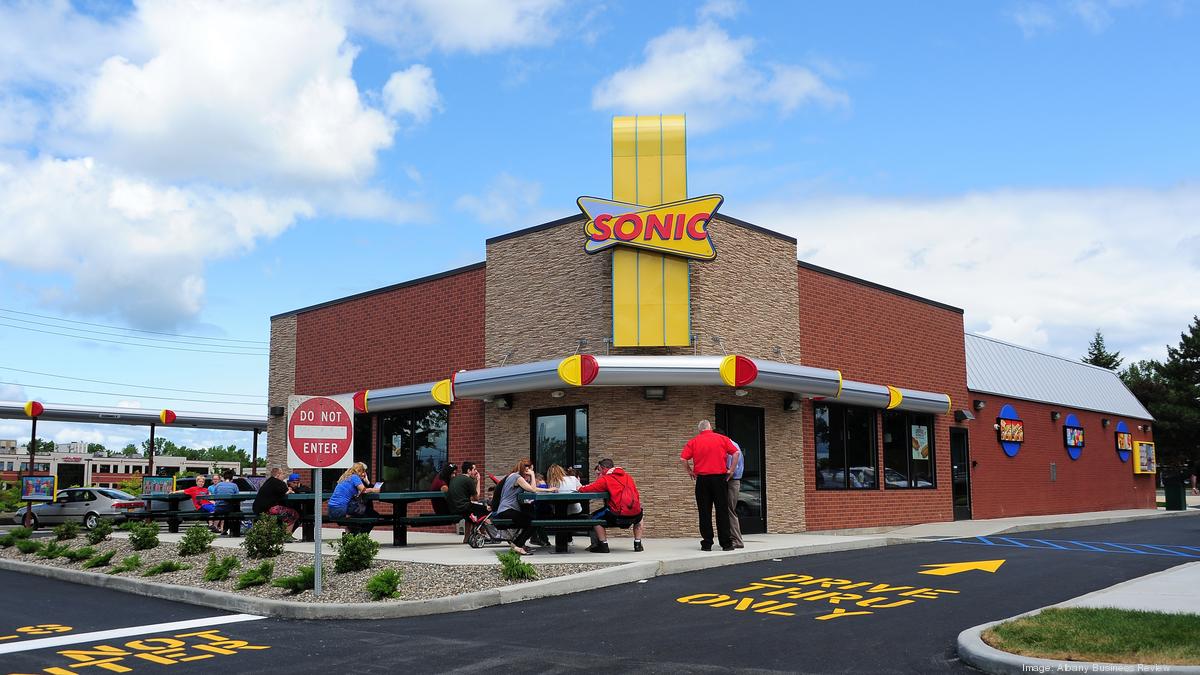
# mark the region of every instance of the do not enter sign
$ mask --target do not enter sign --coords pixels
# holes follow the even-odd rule
[[[294,468],[347,468],[353,464],[353,415],[350,408],[352,402],[350,397],[321,397],[289,396],[288,433],[289,465]]]

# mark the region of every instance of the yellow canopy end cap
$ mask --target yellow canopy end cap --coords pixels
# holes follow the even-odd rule
[[[435,383],[431,389],[431,395],[440,405],[451,405],[453,401],[453,392],[451,379],[444,379]]]
[[[903,394],[896,388],[890,385],[886,385],[889,395],[889,401],[887,407],[888,410],[894,409],[902,403],[903,399]]]

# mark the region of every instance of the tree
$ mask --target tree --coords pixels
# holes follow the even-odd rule
[[[132,457],[141,455],[141,453],[138,449],[133,443],[129,443],[122,449],[121,454],[126,457]]]
[[[89,443],[87,447],[87,452],[90,454],[103,453],[108,454],[106,447],[100,443]]]
[[[52,441],[44,439],[35,438],[31,440],[35,454],[48,454],[54,452],[56,448],[56,444]],[[29,446],[28,443],[25,447],[25,452],[29,453]]]
[[[1108,352],[1106,348],[1104,339],[1102,333],[1097,329],[1093,339],[1088,348],[1087,355],[1081,359],[1082,362],[1111,370],[1116,371],[1120,368],[1123,362],[1119,352]]]
[[[1164,362],[1149,360],[1136,362],[1120,374],[1122,380],[1154,417],[1153,429],[1159,463],[1166,467],[1196,462],[1200,457],[1200,317],[1194,317],[1193,322],[1181,336],[1178,347],[1167,347],[1168,357]]]

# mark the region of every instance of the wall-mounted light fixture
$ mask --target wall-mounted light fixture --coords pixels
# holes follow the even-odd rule
[[[644,387],[644,398],[647,400],[665,400],[666,394],[665,387]]]
[[[1138,425],[1138,429],[1143,432],[1147,432],[1151,430],[1152,426],[1149,424],[1140,424],[1142,425]]]
[[[979,399],[975,399],[973,402],[973,406],[975,410],[980,410],[984,409],[986,405],[986,401]]]
[[[1057,421],[1062,418],[1061,417],[1061,413],[1058,411],[1053,411],[1050,413],[1050,417],[1052,421]]]
[[[270,416],[275,417],[282,417],[285,413],[285,406],[271,406],[269,409]]]
[[[560,389],[550,391],[550,397],[557,399],[565,397],[565,391]]]
[[[970,411],[963,409],[959,409],[954,412],[954,418],[957,423],[961,423],[975,419],[974,415]]]
[[[496,408],[503,410],[512,409],[512,397],[509,393],[494,397],[494,401]]]
[[[785,411],[799,411],[801,408],[801,402],[800,400],[789,397],[784,399],[783,407]]]
[[[742,388],[734,389],[735,396],[742,397],[747,396],[750,392],[746,389]]]
[[[1112,421],[1108,418],[1102,418],[1101,421],[1103,427],[1106,428],[1110,426],[1111,422]]]

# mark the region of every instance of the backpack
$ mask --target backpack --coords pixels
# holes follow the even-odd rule
[[[628,474],[618,477],[609,473],[609,483],[615,482],[623,488],[619,493],[611,492],[610,501],[610,509],[614,515],[629,517],[635,516],[642,512],[639,492],[632,478]]]
[[[495,487],[491,503],[491,512],[494,514],[498,512],[504,491],[506,488],[510,480],[515,480],[515,476],[510,474]]]

